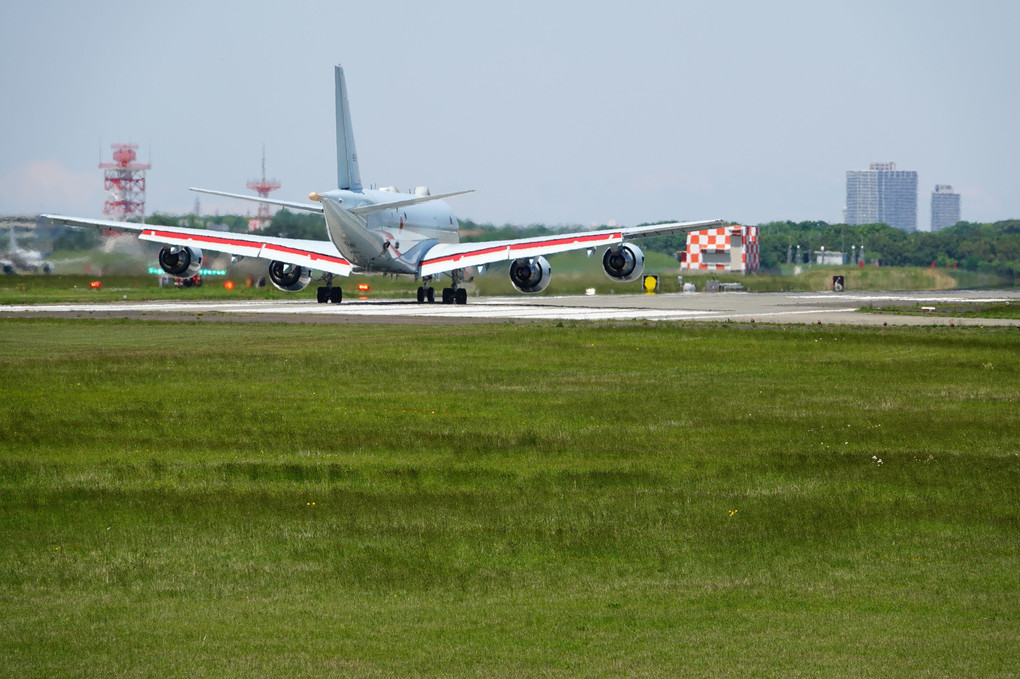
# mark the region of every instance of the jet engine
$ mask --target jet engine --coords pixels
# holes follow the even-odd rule
[[[535,293],[540,292],[548,286],[551,276],[551,269],[547,260],[543,256],[532,258],[512,260],[509,272],[511,282],[516,289],[523,293]]]
[[[201,249],[184,246],[167,245],[161,248],[158,255],[158,260],[161,267],[168,274],[181,278],[190,278],[199,273],[203,257]]]
[[[623,243],[616,247],[607,248],[603,257],[603,267],[606,275],[612,279],[624,282],[634,281],[641,276],[644,266],[644,255],[640,248],[630,243]]]
[[[302,290],[307,287],[311,280],[311,270],[305,267],[278,261],[271,261],[269,267],[269,276],[272,283],[275,287],[283,291],[294,292]]]

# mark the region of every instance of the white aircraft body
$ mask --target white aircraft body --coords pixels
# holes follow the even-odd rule
[[[292,210],[318,212],[324,216],[327,240],[305,240],[80,218],[57,215],[42,215],[54,223],[136,233],[140,239],[166,244],[159,252],[159,265],[170,275],[189,278],[200,270],[204,250],[269,260],[268,272],[271,282],[281,290],[300,291],[314,278],[326,284],[318,289],[317,301],[339,303],[343,297],[340,288],[332,286],[334,275],[347,276],[353,271],[412,275],[423,281],[417,296],[419,302],[434,302],[433,281],[445,274],[453,281],[442,293],[443,303],[466,304],[466,291],[462,286],[465,269],[509,260],[509,275],[514,288],[525,293],[542,292],[549,284],[551,270],[545,255],[572,250],[606,248],[602,261],[606,275],[619,281],[634,281],[643,273],[644,253],[626,239],[686,232],[724,224],[721,220],[700,221],[598,230],[532,238],[470,243],[460,243],[458,220],[444,199],[472,192],[466,191],[432,195],[425,186],[403,194],[393,189],[366,189],[362,185],[352,129],[345,77],[341,66],[335,66],[338,188],[324,193],[312,192],[308,198],[318,204],[299,203],[195,188],[198,192],[282,206]]]
[[[0,268],[5,274],[30,273],[41,273],[50,274],[53,270],[53,264],[45,260],[43,256],[39,251],[27,250],[22,249],[17,241],[14,227],[12,225],[9,230],[10,250],[0,257]]]

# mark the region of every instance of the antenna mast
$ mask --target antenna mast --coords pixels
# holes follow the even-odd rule
[[[265,165],[265,147],[263,146],[261,179],[249,180],[246,185],[249,189],[256,191],[258,195],[264,198],[268,197],[270,192],[279,188],[282,185],[275,179],[267,179]],[[257,217],[249,220],[249,231],[253,231],[265,228],[271,222],[271,208],[269,204],[263,203],[259,203],[257,210]]]
[[[104,170],[104,187],[108,194],[103,211],[104,215],[118,221],[143,221],[145,212],[146,171],[151,168],[151,163],[135,163],[138,144],[130,144],[112,143],[114,163],[100,162],[99,168]]]

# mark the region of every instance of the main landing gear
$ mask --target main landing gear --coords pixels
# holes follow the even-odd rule
[[[465,288],[460,287],[460,279],[457,273],[451,274],[452,280],[452,286],[442,290],[442,303],[447,304],[466,304],[467,300],[467,292]],[[431,281],[431,277],[425,277],[423,280],[423,286],[419,287],[417,293],[417,302],[422,303],[426,302],[435,303],[435,289],[430,286]]]
[[[326,303],[340,304],[342,300],[342,289],[338,287],[333,287],[332,282],[333,278],[333,274],[326,274],[324,278],[326,285],[317,288],[317,302],[321,304]]]
[[[444,304],[466,304],[467,300],[466,288],[444,288],[442,292],[442,299]]]
[[[420,304],[426,302],[430,303],[434,303],[435,299],[435,291],[433,287],[428,286],[426,280],[426,285],[419,287],[417,291],[417,300]]]

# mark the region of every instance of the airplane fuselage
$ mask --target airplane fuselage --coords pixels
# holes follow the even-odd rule
[[[368,189],[357,191],[337,189],[319,195],[330,238],[343,255],[359,270],[374,272],[416,275],[420,253],[438,243],[459,243],[459,225],[451,207],[443,199],[385,209],[384,205],[419,198],[419,196],[392,191]],[[375,205],[379,208],[365,214],[355,214],[350,210]]]

